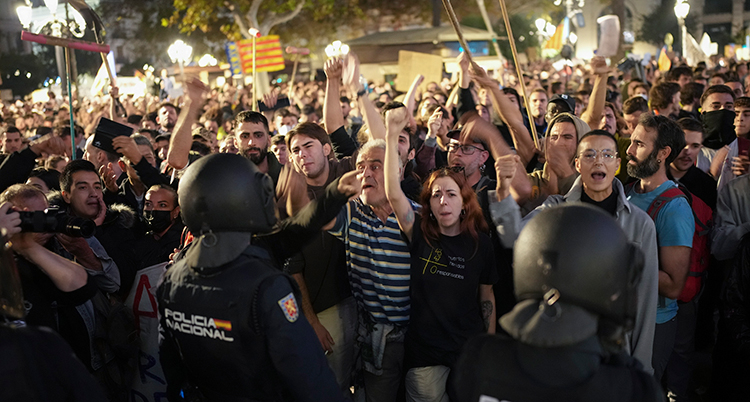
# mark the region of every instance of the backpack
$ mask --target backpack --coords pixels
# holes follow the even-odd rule
[[[657,196],[648,207],[647,213],[655,223],[659,211],[670,201],[677,198],[685,198],[692,210],[695,224],[690,260],[690,266],[687,280],[678,300],[684,302],[690,302],[701,289],[704,276],[710,260],[710,244],[709,233],[712,226],[713,211],[700,197],[695,197],[682,183],[676,182],[678,188],[669,188]],[[628,193],[634,187],[635,182],[626,185]]]

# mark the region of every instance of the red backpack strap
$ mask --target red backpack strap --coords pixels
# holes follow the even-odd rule
[[[661,209],[670,201],[676,198],[685,198],[688,202],[690,201],[686,195],[684,194],[682,190],[676,187],[672,187],[664,191],[655,198],[649,206],[647,212],[653,221],[656,221],[656,218]]]

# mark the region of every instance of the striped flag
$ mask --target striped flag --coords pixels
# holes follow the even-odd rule
[[[267,72],[283,70],[285,66],[281,47],[278,34],[261,37],[256,39],[256,59],[257,67],[256,71],[261,72],[265,71]],[[252,61],[253,43],[252,39],[246,39],[236,43],[239,53],[243,72],[246,74],[252,73]]]
[[[658,66],[660,71],[665,72],[669,71],[671,67],[671,61],[668,55],[667,54],[667,47],[665,46],[661,49],[661,53],[658,59]]]
[[[555,32],[549,40],[545,43],[544,49],[561,50],[567,38],[567,28],[566,24],[567,20],[567,16],[556,28]]]

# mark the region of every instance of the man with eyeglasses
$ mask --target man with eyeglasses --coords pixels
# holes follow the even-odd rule
[[[625,350],[640,361],[646,372],[652,373],[651,361],[656,319],[658,280],[658,260],[655,225],[645,212],[631,204],[627,199],[623,185],[614,175],[621,161],[617,151],[617,141],[609,132],[602,130],[594,130],[582,136],[577,148],[575,168],[579,175],[566,195],[551,195],[541,205],[521,219],[520,207],[510,195],[511,183],[517,172],[509,156],[497,158],[496,169],[498,179],[496,191],[490,192],[491,205],[490,209],[494,225],[505,247],[513,247],[522,227],[541,211],[566,202],[584,202],[601,208],[613,216],[627,234],[629,241],[640,246],[645,256],[643,276],[638,288],[638,307],[634,328],[626,337],[627,343]]]

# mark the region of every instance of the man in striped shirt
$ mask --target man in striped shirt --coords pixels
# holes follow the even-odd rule
[[[357,301],[359,310],[358,343],[362,352],[365,393],[367,402],[395,400],[402,374],[403,362],[403,341],[410,314],[410,254],[406,243],[403,239],[398,224],[385,194],[383,168],[385,153],[385,142],[381,139],[368,141],[359,152],[356,164],[362,179],[362,192],[359,198],[348,203],[337,217],[330,232],[345,243],[349,278],[353,295]],[[412,206],[416,211],[419,205],[412,202]]]

